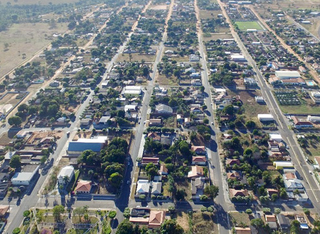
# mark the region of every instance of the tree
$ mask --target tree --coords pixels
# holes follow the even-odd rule
[[[170,206],[169,205],[168,210],[170,213],[174,213],[175,211],[175,207],[174,206]]]
[[[109,218],[114,219],[115,218],[117,214],[116,211],[110,211],[108,215]]]
[[[120,187],[123,179],[123,176],[117,172],[112,174],[111,175],[108,179],[108,181],[112,186],[116,188],[116,189]]]
[[[126,207],[123,213],[123,216],[126,218],[130,218],[130,208],[128,207]]]
[[[292,221],[290,228],[290,233],[293,234],[298,234],[300,231],[300,222],[297,220],[293,220],[295,221]]]
[[[215,199],[218,195],[219,191],[219,187],[218,187],[214,185],[209,185],[211,186],[206,186],[204,190],[205,194],[206,194],[212,198],[210,199]]]
[[[231,116],[234,115],[235,111],[233,105],[229,105],[227,106],[222,110],[223,112],[224,113]]]
[[[10,117],[8,120],[8,123],[12,126],[18,126],[22,123],[22,119],[18,116],[12,116],[14,117]]]
[[[256,127],[256,123],[254,121],[250,120],[246,122],[245,125],[248,129],[252,129]]]
[[[9,164],[11,168],[20,168],[21,166],[21,159],[19,155],[14,155],[10,160]]]
[[[52,210],[53,214],[54,220],[57,222],[61,221],[61,214],[64,213],[65,209],[64,206],[60,205],[56,205],[55,207],[54,205],[53,212]]]
[[[275,214],[280,214],[281,213],[281,209],[279,208],[275,208],[274,211]]]
[[[24,218],[25,217],[29,217],[30,215],[30,211],[29,210],[25,210],[23,213]]]
[[[177,223],[175,219],[166,219],[162,225],[160,229],[161,231],[161,233],[170,234],[183,234],[184,232],[183,228],[178,224]]]
[[[310,215],[310,210],[306,208],[303,208],[303,212],[308,216]]]
[[[124,234],[133,233],[134,230],[133,225],[129,220],[125,219],[122,223],[121,222],[117,229],[116,234]]]
[[[264,221],[260,218],[256,218],[258,219],[252,219],[250,223],[251,223],[251,225],[258,228],[263,226],[264,225]]]

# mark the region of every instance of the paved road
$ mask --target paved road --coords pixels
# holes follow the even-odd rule
[[[224,8],[223,8],[220,0],[218,2],[223,11],[223,13],[227,19],[231,28],[231,32],[237,43],[242,52],[248,60],[248,62],[253,68],[256,73],[256,77],[258,81],[262,94],[270,110],[270,113],[273,115],[277,122],[279,131],[283,139],[290,147],[289,151],[296,169],[303,178],[304,185],[307,192],[310,200],[315,210],[320,211],[320,207],[318,198],[320,197],[320,191],[317,183],[313,175],[309,174],[309,168],[305,161],[304,155],[296,140],[295,135],[288,127],[286,124],[286,117],[282,113],[272,93],[272,91],[265,80],[255,62],[250,55],[238,35],[234,30],[229,18],[226,13]]]
[[[199,45],[199,50],[201,59],[200,62],[203,70],[201,73],[202,80],[202,84],[205,88],[204,92],[206,96],[204,100],[210,114],[208,117],[212,130],[212,134],[210,143],[207,149],[207,154],[209,161],[209,167],[210,179],[215,185],[219,187],[219,194],[215,200],[216,214],[218,222],[219,233],[224,234],[230,233],[230,226],[228,212],[231,208],[229,197],[227,192],[227,188],[226,181],[223,175],[223,171],[219,153],[218,148],[216,135],[219,130],[213,125],[215,117],[215,112],[213,108],[213,102],[211,91],[211,86],[209,82],[208,74],[209,74],[207,66],[206,56],[205,49],[203,42],[203,33],[201,27],[201,21],[199,15],[199,9],[197,5],[197,0],[195,0],[195,8],[197,20],[197,29]]]

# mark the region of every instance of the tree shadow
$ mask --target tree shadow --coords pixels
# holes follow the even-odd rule
[[[230,225],[229,220],[229,215],[220,204],[215,204],[214,209],[215,207],[215,211],[217,218],[217,223],[221,225],[224,229],[229,230]]]

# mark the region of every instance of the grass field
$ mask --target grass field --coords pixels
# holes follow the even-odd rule
[[[57,27],[51,30],[49,24],[45,23],[38,23],[34,24],[30,23],[25,23],[23,24],[15,24],[6,31],[0,33],[0,49],[1,53],[0,64],[0,77],[1,77],[8,72],[26,60],[32,57],[37,52],[42,49],[50,43],[52,34],[57,33],[63,33],[67,28],[66,24],[57,24]],[[8,46],[5,50],[5,44]],[[50,39],[46,38],[50,36]]]
[[[263,29],[260,24],[256,21],[250,21],[242,22],[238,21],[234,23],[238,26],[239,30],[244,31],[246,31],[248,29],[252,29],[263,30]]]
[[[303,104],[301,105],[292,105],[288,106],[280,105],[280,109],[281,109],[283,113],[298,114],[306,114],[304,115],[313,114],[319,114],[320,112],[320,106],[312,106]]]
[[[245,226],[249,226],[250,224],[250,222],[249,215],[243,212],[230,212],[229,215],[230,213],[231,222],[236,226],[240,226],[238,225],[244,224]]]
[[[155,59],[155,55],[141,55],[137,53],[133,53],[135,54],[132,54],[131,60],[132,62],[135,61],[141,62],[143,60],[146,62],[153,62]],[[120,54],[118,57],[117,62],[130,61],[130,57],[129,54]]]

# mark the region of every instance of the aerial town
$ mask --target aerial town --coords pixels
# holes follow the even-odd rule
[[[208,0],[0,0],[0,233],[9,234],[261,234],[320,234],[320,0],[254,0],[248,1]]]

